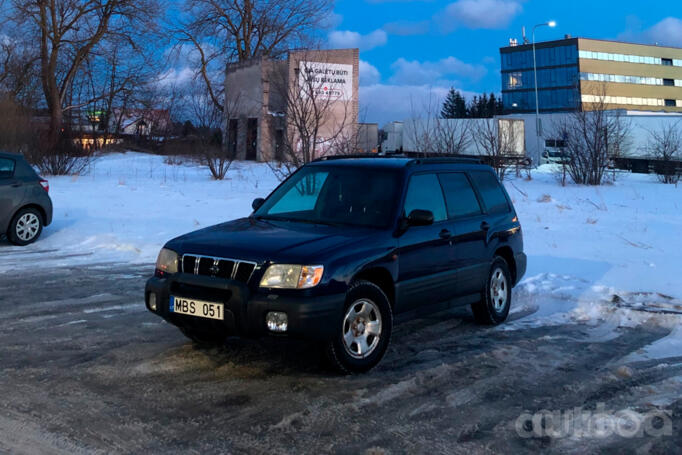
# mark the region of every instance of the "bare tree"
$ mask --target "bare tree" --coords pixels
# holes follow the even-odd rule
[[[237,111],[239,103],[239,96],[224,104],[223,110],[219,109],[212,100],[208,89],[196,80],[192,87],[193,93],[189,96],[193,117],[197,121],[198,131],[198,146],[195,152],[200,163],[208,167],[214,180],[220,180],[224,179],[235,157],[228,147],[222,147],[223,134],[221,130],[223,111],[230,119],[230,114]]]
[[[186,13],[180,26],[175,29],[176,41],[181,45],[187,45],[195,51],[193,61],[196,72],[206,85],[209,96],[219,109],[223,109],[222,82],[222,73],[228,62],[244,62],[256,57],[269,57],[276,58],[282,55],[289,49],[308,45],[317,30],[322,26],[333,10],[333,0],[185,0],[184,7]]]
[[[12,0],[10,13],[12,23],[21,30],[27,40],[38,43],[39,71],[44,101],[50,118],[47,136],[45,141],[46,155],[43,167],[50,173],[60,173],[73,172],[75,167],[68,164],[70,151],[68,138],[63,137],[65,113],[89,104],[107,95],[98,93],[93,99],[81,100],[75,95],[73,84],[88,59],[102,50],[102,43],[111,40],[134,43],[135,30],[143,30],[147,33],[155,28],[155,12],[160,10],[155,0]],[[67,151],[60,156],[59,149],[60,141]],[[77,104],[71,104],[72,100],[77,100]]]
[[[420,110],[416,109],[412,102],[412,119],[407,122],[406,134],[410,145],[408,145],[409,151],[427,154],[441,154],[456,155],[465,154],[472,143],[472,133],[469,119],[443,119],[438,116],[438,101],[430,95]]]
[[[473,141],[479,152],[479,154],[489,156],[491,164],[500,179],[503,180],[506,174],[507,167],[506,158],[510,156],[518,155],[518,141],[521,137],[516,124],[513,120],[490,118],[488,119],[477,119],[472,132]]]
[[[296,58],[289,58],[289,65],[276,65],[271,84],[282,100],[286,110],[279,115],[275,114],[274,129],[280,129],[284,134],[279,158],[280,162],[274,172],[283,179],[300,167],[319,158],[329,154],[346,153],[352,146],[352,142],[357,135],[357,112],[351,97],[340,84],[316,76],[316,71],[325,64],[308,60],[319,60],[319,56],[312,57],[306,53],[299,53]]]
[[[7,35],[0,35],[0,91],[5,93],[19,103],[27,107],[32,107],[36,105],[39,98],[40,91],[39,80],[35,64],[37,60],[37,54],[35,46],[17,40]]]
[[[660,181],[667,184],[677,184],[681,178],[678,173],[676,161],[682,160],[682,130],[680,121],[662,126],[659,129],[650,131],[648,141],[646,148],[647,152],[658,160],[656,172]]]
[[[566,156],[562,165],[573,181],[578,184],[599,185],[603,183],[609,163],[613,158],[623,155],[629,145],[629,123],[618,113],[608,111],[609,98],[603,86],[596,86],[592,92],[597,94],[588,96],[588,104],[582,109],[576,109],[554,125],[554,135],[564,139]]]

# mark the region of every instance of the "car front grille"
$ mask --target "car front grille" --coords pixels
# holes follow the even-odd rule
[[[233,259],[186,254],[182,256],[181,265],[181,272],[190,274],[201,275],[234,280],[247,284],[257,266],[255,262]]]

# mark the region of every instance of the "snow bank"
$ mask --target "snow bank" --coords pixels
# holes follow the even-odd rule
[[[123,262],[144,263],[153,262],[164,243],[175,236],[224,221],[249,215],[253,198],[266,196],[279,182],[266,164],[235,162],[229,171],[228,178],[223,181],[213,181],[207,169],[188,162],[178,165],[164,164],[164,157],[137,153],[106,155],[95,160],[83,175],[71,177],[49,177],[50,192],[54,205],[54,221],[44,231],[38,242],[25,248],[13,247],[0,240],[0,273],[19,268],[50,267],[105,262]]]

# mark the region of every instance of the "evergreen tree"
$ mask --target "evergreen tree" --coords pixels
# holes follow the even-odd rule
[[[498,114],[497,111],[497,107],[498,103],[497,98],[496,98],[494,93],[490,93],[490,95],[488,99],[488,102],[486,112],[486,116],[487,118],[491,118]]]
[[[460,118],[466,117],[466,104],[464,99],[460,92],[451,87],[442,106],[441,114],[441,118],[447,119]]]
[[[480,104],[478,108],[478,112],[479,116],[478,118],[487,118],[488,116],[488,99],[487,94],[483,93],[483,95],[479,98],[479,102]]]
[[[457,91],[457,96],[455,105],[456,107],[456,118],[466,118],[467,116],[467,111],[466,102],[465,98],[461,95],[459,91]]]
[[[474,95],[470,102],[467,110],[468,112],[468,117],[471,118],[478,118],[479,97],[475,95]]]

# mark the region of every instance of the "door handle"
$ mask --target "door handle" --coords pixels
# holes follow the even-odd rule
[[[450,231],[446,229],[444,229],[440,231],[439,236],[440,238],[445,239],[449,239],[451,236],[452,235]]]
[[[15,188],[23,186],[21,182],[17,182],[12,184],[11,183],[11,187]]]
[[[484,221],[483,221],[480,226],[480,228],[484,231],[488,231],[490,228],[490,224],[488,222]]]

